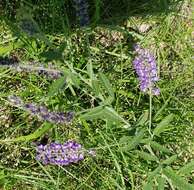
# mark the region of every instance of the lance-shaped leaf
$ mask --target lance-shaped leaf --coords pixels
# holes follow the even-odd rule
[[[175,115],[171,114],[169,115],[162,120],[156,127],[153,132],[155,134],[153,135],[159,136],[160,134],[161,133],[167,130],[167,128],[172,120],[173,120],[174,116]]]
[[[81,116],[80,114],[80,119],[90,120],[97,119],[104,119],[105,117],[104,106],[99,106],[97,107],[85,110],[83,114]]]
[[[164,169],[163,168],[163,172],[165,176],[171,180],[174,185],[175,186],[180,190],[194,190],[194,186],[190,184],[184,179],[178,175],[169,167],[168,167]]]
[[[7,143],[22,142],[26,142],[36,139],[40,137],[53,127],[55,126],[51,124],[45,122],[43,125],[34,132],[28,135],[22,136],[17,137],[12,139],[8,139],[0,140],[0,143]]]
[[[108,93],[109,95],[112,99],[113,102],[114,98],[114,91],[108,79],[103,73],[99,73],[99,78],[103,85],[105,89]]]

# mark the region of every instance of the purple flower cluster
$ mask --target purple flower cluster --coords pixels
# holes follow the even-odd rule
[[[51,112],[44,106],[40,106],[33,103],[23,103],[23,102],[20,97],[14,96],[9,96],[8,99],[11,104],[15,106],[25,110],[29,112],[30,112],[31,115],[36,116],[41,120],[43,121],[47,121],[56,124],[67,124],[71,122],[73,120],[74,114],[73,112]]]
[[[83,147],[82,149],[82,145],[74,141],[70,140],[62,144],[54,142],[46,145],[42,145],[42,144],[37,146],[36,151],[37,152],[36,159],[46,165],[46,164],[59,165],[63,166],[64,165],[69,165],[73,163],[76,163],[84,159],[85,157],[85,151]]]
[[[18,62],[15,62],[11,59],[5,59],[1,61],[1,58],[0,61],[0,65],[4,67],[9,68],[15,71],[20,72],[32,72],[40,74],[38,75],[43,75],[52,79],[57,79],[63,76],[63,72],[59,70],[55,69],[53,65],[49,64],[48,67],[46,67],[41,64],[40,64],[34,63],[36,64],[35,66],[33,61],[28,64],[18,64]]]
[[[146,49],[141,48],[139,45],[136,45],[135,48],[136,56],[134,60],[133,59],[133,64],[139,79],[140,83],[140,90],[144,92],[148,92],[151,88],[151,93],[154,95],[158,95],[160,94],[160,90],[159,89],[155,87],[155,82],[159,80],[159,78],[157,74],[157,70],[156,61],[154,55]]]
[[[76,15],[79,20],[81,28],[82,27],[87,26],[89,23],[88,9],[88,5],[86,0],[74,0],[76,8]]]

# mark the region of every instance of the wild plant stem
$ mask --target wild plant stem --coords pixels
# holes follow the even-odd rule
[[[153,136],[153,135],[151,131],[152,125],[152,89],[150,86],[149,91],[149,126],[148,130],[151,136],[152,138]]]

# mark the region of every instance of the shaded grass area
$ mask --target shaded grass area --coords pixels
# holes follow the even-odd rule
[[[94,148],[97,154],[95,158],[86,158],[83,162],[68,167],[52,166],[44,166],[35,160],[35,150],[32,140],[18,143],[1,143],[0,148],[0,183],[6,189],[131,189],[147,189],[151,186],[158,188],[165,182],[165,189],[174,189],[177,185],[179,189],[187,187],[193,189],[182,178],[186,179],[191,185],[193,182],[192,171],[178,172],[181,168],[193,159],[193,109],[194,105],[193,99],[193,73],[191,36],[192,28],[189,2],[185,2],[178,11],[158,15],[151,11],[152,5],[158,8],[152,1],[140,2],[134,2],[122,1],[117,4],[115,0],[108,6],[105,1],[101,3],[102,14],[111,22],[116,18],[114,12],[118,14],[120,25],[106,25],[90,28],[68,30],[68,34],[55,27],[60,21],[54,15],[50,20],[46,14],[40,22],[34,18],[41,29],[42,33],[37,36],[30,37],[25,33],[19,33],[15,27],[10,31],[4,21],[0,29],[2,30],[0,52],[2,56],[16,56],[21,61],[28,62],[34,60],[46,64],[51,61],[61,69],[70,72],[66,80],[66,84],[63,88],[54,90],[50,87],[57,84],[53,81],[36,74],[23,72],[20,73],[1,68],[0,77],[0,100],[1,110],[0,115],[1,121],[0,136],[1,140],[27,135],[46,125],[21,109],[12,107],[7,101],[7,95],[14,94],[21,96],[25,101],[46,104],[50,110],[74,110],[77,114],[73,123],[68,126],[55,125],[46,133],[49,137],[49,142],[56,140],[62,143],[68,139],[76,139],[87,148]],[[135,41],[152,50],[156,56],[161,80],[158,84],[161,90],[161,95],[152,99],[152,132],[166,117],[170,116],[170,120],[160,134],[151,138],[148,128],[150,103],[148,95],[140,93],[136,76],[132,66],[133,52],[132,47]],[[89,115],[90,119],[85,119],[81,112],[101,105],[113,108],[117,114],[112,114],[94,116]],[[131,17],[121,25],[123,15],[115,8],[123,6],[126,11]],[[101,72],[105,74],[111,85],[103,85],[100,77]],[[49,7],[56,6],[63,1],[52,1]],[[127,121],[128,124],[118,121],[118,115]],[[139,17],[134,13],[148,14],[145,18]],[[159,1],[167,6],[168,1]],[[104,19],[93,17],[99,22]],[[38,8],[41,14],[44,6]],[[113,90],[115,97],[110,97]],[[95,86],[95,81],[100,87]]]
[[[66,1],[60,0],[55,1],[51,0],[38,2],[40,1],[22,0],[3,0],[1,4],[2,9],[1,14],[6,16],[6,21],[12,20],[14,22],[19,21],[23,17],[30,16],[36,21],[43,32],[48,34],[59,33],[63,33],[68,29],[72,28],[79,27],[79,23],[77,22],[76,13],[75,3],[73,1],[65,0]],[[114,26],[121,25],[125,22],[132,16],[143,17],[147,17],[157,15],[163,15],[168,14],[175,11],[178,4],[184,3],[182,0],[151,0],[147,1],[143,0],[139,0],[131,1],[133,0],[114,1],[100,0],[92,1],[87,1],[88,7],[88,11],[90,19],[90,25],[94,27],[101,25],[112,25]],[[63,31],[61,30],[63,27]]]

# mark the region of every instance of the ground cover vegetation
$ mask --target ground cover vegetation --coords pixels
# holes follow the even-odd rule
[[[53,190],[89,189],[110,190],[116,189],[125,190],[194,190],[194,125],[194,67],[192,51],[193,46],[192,17],[192,1],[186,0],[123,0],[119,1],[111,0],[44,0],[40,1],[24,0],[0,0],[0,144],[0,189],[11,190],[29,189],[38,190],[44,189]]]

